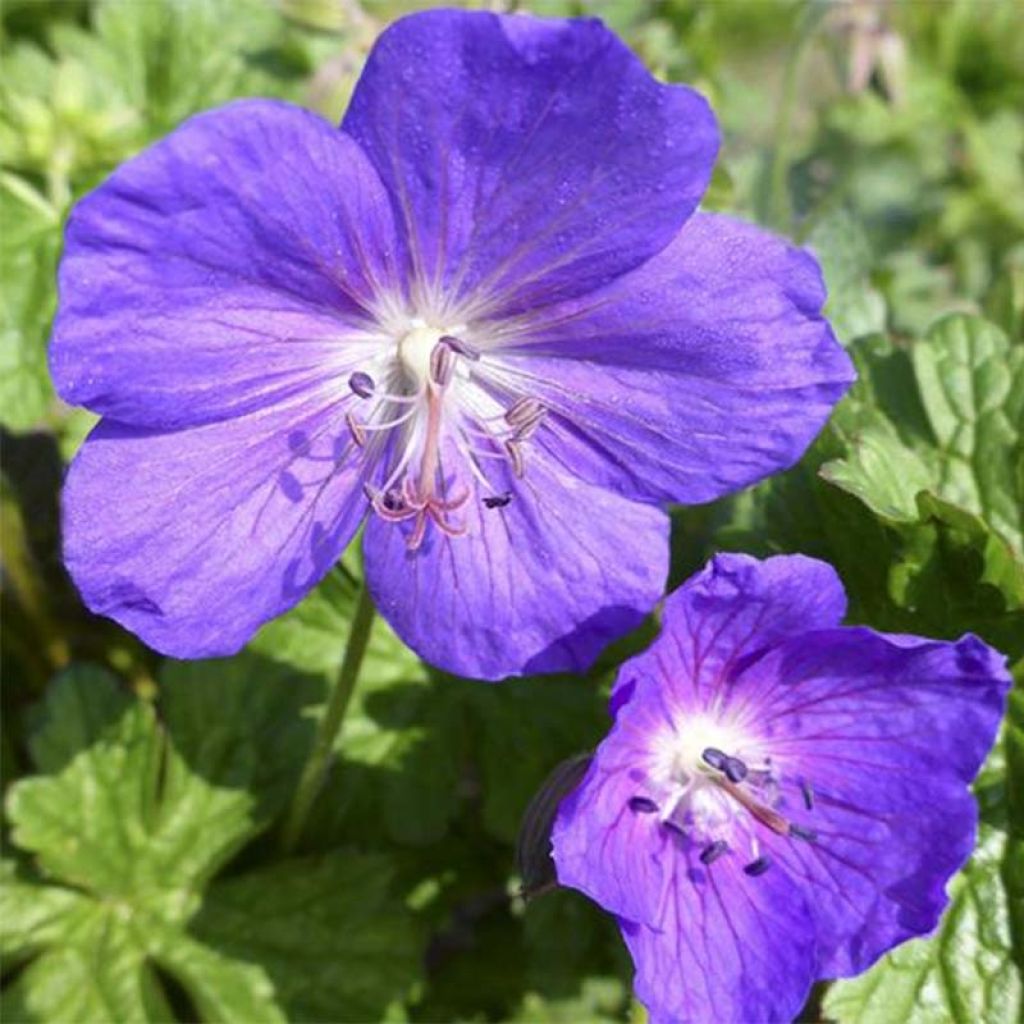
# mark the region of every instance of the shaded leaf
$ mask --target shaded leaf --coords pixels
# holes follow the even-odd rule
[[[275,991],[290,1020],[364,1021],[381,1019],[390,1003],[401,1000],[418,977],[421,943],[408,910],[390,893],[393,871],[386,857],[342,852],[321,858],[307,858],[285,861],[213,885],[193,926],[197,935],[210,945],[227,952],[235,961],[259,963],[273,981]]]
[[[402,842],[425,843],[441,836],[457,807],[459,770],[463,757],[458,694],[463,683],[434,677],[379,616],[374,621],[368,648],[338,741],[340,764],[336,772],[335,802],[345,807],[353,801],[365,808],[373,819],[382,821],[392,836]],[[358,582],[353,570],[343,566],[334,571],[292,611],[262,629],[249,648],[283,667],[322,679],[325,687],[338,671],[356,602]]]

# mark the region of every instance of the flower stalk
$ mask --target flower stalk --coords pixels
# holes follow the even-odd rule
[[[354,617],[339,672],[332,688],[328,694],[324,712],[319,722],[311,751],[292,799],[281,835],[281,847],[286,852],[293,852],[299,844],[311,809],[327,775],[334,746],[351,699],[368,644],[375,614],[374,606],[365,582],[361,586]]]

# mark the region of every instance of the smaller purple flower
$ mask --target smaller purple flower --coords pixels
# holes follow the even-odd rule
[[[635,992],[657,1022],[791,1020],[801,1008],[815,979],[856,975],[898,943],[932,930],[946,904],[945,883],[970,855],[978,812],[968,788],[994,741],[1010,680],[1004,658],[972,635],[950,643],[839,626],[846,598],[831,566],[799,555],[758,561],[743,555],[722,555],[667,599],[660,636],[648,651],[623,665],[611,698],[615,721],[579,787],[561,803],[551,838],[559,883],[579,889],[616,915],[636,967]]]

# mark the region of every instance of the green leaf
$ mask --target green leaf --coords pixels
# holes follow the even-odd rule
[[[5,957],[21,958],[35,953],[59,941],[62,936],[78,930],[93,912],[93,902],[85,895],[74,890],[38,885],[32,879],[25,877],[14,862],[4,859],[0,865],[0,953]]]
[[[148,0],[144,3],[98,0],[90,5],[88,28],[70,19],[58,19],[46,27],[46,49],[21,41],[4,55],[5,73],[0,85],[0,155],[5,166],[45,178],[51,195],[62,206],[102,180],[107,172],[150,142],[167,134],[189,115],[241,96],[265,95],[301,100],[315,49],[298,29],[291,29],[274,5],[260,0]]]
[[[14,1019],[43,1022],[102,1020],[151,1021],[171,1019],[159,972],[175,977],[203,1021],[279,1022],[304,1016],[292,1006],[311,993],[345,993],[356,1015],[385,997],[364,991],[365,979],[382,979],[389,1001],[410,987],[419,957],[419,939],[409,912],[389,894],[393,873],[387,858],[339,852],[323,864],[287,862],[211,884],[210,879],[245,843],[265,828],[282,800],[281,781],[295,775],[301,762],[302,725],[296,710],[321,684],[262,677],[258,659],[240,659],[195,667],[169,666],[161,711],[121,690],[103,670],[74,667],[49,689],[30,747],[40,773],[12,785],[6,804],[14,845],[30,855],[41,878],[26,866],[4,865],[0,951],[27,964],[5,996],[4,1012]],[[332,953],[363,957],[359,970],[338,981],[338,960],[331,955],[314,958],[304,946],[320,911],[329,916],[321,931],[335,930]],[[273,907],[277,934],[265,930],[267,907]]]
[[[628,988],[620,979],[600,977],[584,977],[578,984],[578,992],[570,996],[548,997],[532,991],[526,993],[520,1006],[508,1020],[517,1024],[610,1024],[617,1024],[622,1021],[624,1008],[628,1003]]]
[[[243,1021],[255,1024],[284,1024],[287,1017],[279,1002],[272,983],[262,965],[226,954],[214,946],[195,941],[189,935],[164,927],[161,923],[151,922],[146,935],[154,959],[184,987],[204,1022]]]
[[[935,264],[926,253],[916,249],[889,252],[875,272],[889,308],[888,326],[890,330],[906,335],[917,336],[924,334],[939,317],[958,311],[965,311],[966,304],[949,266]]]
[[[198,937],[242,962],[259,962],[267,972],[290,1020],[364,1021],[381,1019],[386,1008],[404,997],[418,978],[421,943],[404,905],[391,894],[393,875],[390,861],[382,856],[350,853],[290,860],[212,885],[194,927]]]
[[[130,929],[111,917],[96,914],[91,934],[82,936],[82,945],[64,946],[48,951],[32,962],[18,978],[10,990],[3,992],[3,1019],[18,1022],[98,1022],[115,1021],[130,1024],[145,1021],[172,1021],[174,1017],[150,967],[135,944]]]
[[[607,695],[592,679],[576,677],[531,679],[506,683],[500,689],[480,687],[469,693],[475,720],[479,722],[480,738],[479,753],[483,782],[483,822],[496,837],[510,842],[515,840],[524,813],[533,795],[555,765],[563,758],[592,749],[602,739],[608,728]]]
[[[4,164],[22,172],[45,178],[50,196],[57,205],[65,206],[71,198],[71,181],[94,182],[98,174],[122,160],[142,144],[142,120],[98,60],[90,60],[94,49],[102,53],[102,44],[76,26],[66,23],[55,26],[49,34],[51,44],[46,51],[26,42],[15,46],[5,62],[7,73],[0,88],[0,151]],[[85,53],[78,54],[75,41],[85,42]]]
[[[951,903],[934,938],[913,940],[898,948],[860,977],[835,983],[825,997],[824,1013],[842,1024],[888,1024],[896,1020],[910,1024],[931,1024],[939,1020],[965,1024],[999,1024],[1020,1019],[1024,1009],[1021,969],[1011,950],[1008,896],[1001,875],[1008,844],[1005,832],[983,826],[981,840],[969,866],[951,883]]]
[[[4,861],[0,894],[0,952],[18,962],[34,957],[11,988],[3,993],[3,1019],[20,1021],[169,1020],[172,1015],[135,936],[132,909],[123,904],[99,902],[77,890],[39,884],[11,862]]]
[[[821,470],[822,477],[859,498],[884,519],[911,522],[917,519],[916,495],[929,487],[933,480],[932,471],[919,454],[912,449],[904,447],[895,428],[889,420],[879,416],[861,426],[852,440],[847,457],[827,463]]]
[[[806,242],[819,258],[828,289],[828,298],[825,311],[838,337],[845,343],[867,334],[882,330],[885,326],[886,308],[884,300],[868,279],[873,260],[867,235],[856,219],[846,210],[837,210],[825,216],[815,225]]]
[[[283,807],[292,792],[312,741],[314,713],[323,700],[324,684],[319,678],[304,674],[250,651],[232,658],[189,662],[165,661],[160,673],[161,715],[176,750],[191,772],[219,785],[242,788],[251,796],[255,827],[261,830]]]
[[[912,354],[923,403],[939,449],[941,471],[937,491],[942,498],[980,514],[1022,553],[1024,548],[1024,348],[1010,345],[1002,330],[978,317],[951,316],[932,328],[923,344],[913,347]]]
[[[3,283],[0,293],[0,407],[3,424],[13,429],[30,429],[46,419],[55,400],[48,376],[46,361],[46,341],[55,304],[53,282],[60,239],[60,212],[20,177],[0,172],[0,279]]]
[[[953,315],[937,323],[924,339],[912,346],[908,357],[876,346],[860,352],[864,380],[837,416],[837,432],[846,442],[847,454],[823,466],[823,477],[860,498],[883,519],[908,523],[917,520],[917,497],[923,490],[982,518],[990,528],[1005,537],[1019,557],[1024,557],[1024,347],[1012,346],[999,328],[978,317]],[[902,382],[898,392],[880,393],[877,385],[888,377]]]
[[[987,315],[1004,329],[1011,340],[1024,340],[1024,242],[1008,252],[1004,258],[1002,267],[985,298],[985,308]]]
[[[150,138],[164,134],[193,112],[214,107],[234,97],[246,95],[289,95],[289,83],[302,69],[289,67],[281,52],[285,24],[273,5],[256,0],[157,0],[147,3],[125,3],[120,0],[102,0],[97,4],[93,34],[65,32],[59,41],[65,54],[73,54],[97,74],[104,76],[132,107],[142,113]]]
[[[113,681],[100,670],[82,669],[65,674],[48,693],[44,722],[32,745],[39,765],[50,774],[28,778],[12,788],[7,805],[15,844],[36,854],[41,868],[67,883],[85,888],[101,896],[159,910],[170,919],[183,920],[197,907],[197,888],[254,832],[253,799],[243,788],[222,788],[195,774],[158,729],[153,708],[118,691]]]
[[[1014,657],[1024,654],[1024,614],[1018,601],[1024,570],[1008,545],[975,516],[933,498],[922,498],[922,518],[911,523],[889,522],[852,494],[833,486],[815,474],[814,459],[760,487],[732,507],[731,516],[718,532],[719,546],[764,555],[794,551],[824,559],[837,568],[849,598],[848,621],[890,631],[953,639],[971,630]]]

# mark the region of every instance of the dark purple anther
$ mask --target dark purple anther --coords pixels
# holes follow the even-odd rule
[[[508,424],[515,429],[514,440],[519,441],[526,441],[536,432],[546,414],[546,407],[538,400],[528,397],[523,397],[516,401],[505,413],[505,419]]]
[[[804,781],[801,781],[800,786],[805,808],[809,811],[814,809],[814,795],[813,790],[810,784]]]
[[[382,507],[389,511],[398,511],[404,508],[405,503],[400,493],[397,489],[393,488],[379,496],[379,502]]]
[[[448,343],[440,342],[434,346],[430,356],[430,378],[439,387],[446,387],[450,382],[455,370],[455,351]]]
[[[483,503],[488,509],[502,508],[508,505],[512,501],[512,496],[511,492],[504,492],[503,494],[497,495],[488,495],[483,498]]]
[[[661,824],[666,828],[682,836],[686,836],[686,831],[683,825],[671,818],[667,818]]]
[[[725,761],[723,768],[725,774],[730,781],[734,783],[740,783],[747,777],[748,773],[747,765],[741,759],[734,757],[728,757]]]
[[[516,477],[521,479],[524,475],[525,469],[522,451],[518,443],[514,440],[507,440],[504,445],[505,451],[511,463],[513,472]]]
[[[375,383],[372,377],[368,374],[362,371],[358,371],[351,374],[348,381],[350,389],[360,398],[367,399],[373,396],[375,389]]]
[[[505,420],[511,427],[523,427],[543,417],[546,411],[542,403],[531,397],[521,397],[510,407],[505,411]]]
[[[722,751],[713,747],[709,747],[704,749],[701,755],[703,761],[711,767],[717,770],[723,770],[728,760],[727,755]]]
[[[703,849],[699,856],[700,861],[705,865],[709,865],[718,859],[728,851],[728,844],[723,840],[716,840]]]
[[[477,361],[480,357],[480,351],[474,346],[454,336],[446,335],[439,338],[439,343],[443,344],[456,353],[472,361]]]
[[[789,834],[808,842],[815,842],[818,838],[817,832],[813,830],[800,825],[791,823],[789,827]]]
[[[631,811],[642,813],[653,813],[658,810],[658,806],[654,801],[647,797],[639,795],[629,798],[628,805]]]
[[[759,876],[765,873],[771,865],[771,860],[766,856],[760,856],[743,867],[743,871],[750,876],[755,877]]]

